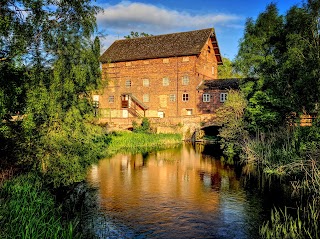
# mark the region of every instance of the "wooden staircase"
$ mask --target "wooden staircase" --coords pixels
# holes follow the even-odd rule
[[[127,108],[129,113],[135,117],[145,117],[145,112],[148,108],[148,106],[147,106],[141,101],[131,93],[125,93],[121,95],[122,108]]]

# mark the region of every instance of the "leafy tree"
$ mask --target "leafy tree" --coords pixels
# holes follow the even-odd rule
[[[236,71],[234,64],[230,59],[223,57],[223,65],[219,66],[218,67],[218,75],[220,79],[233,78],[238,78],[242,77],[242,75]]]
[[[0,131],[2,138],[8,139],[3,132],[11,132],[17,139],[15,149],[20,152],[19,162],[25,166],[39,170],[49,182],[56,186],[69,184],[82,179],[84,174],[84,168],[92,159],[100,156],[103,139],[103,132],[98,128],[89,124],[92,116],[91,97],[91,92],[100,86],[100,71],[98,58],[100,53],[100,46],[98,37],[92,42],[92,35],[96,28],[95,16],[99,8],[93,6],[89,0],[54,1],[48,0],[25,0],[23,1],[5,1],[0,4],[0,10],[3,17],[0,21],[0,33],[1,55],[0,68],[6,70],[1,72],[0,82],[10,82],[7,87],[0,90],[0,101],[3,106],[0,112],[2,118],[9,110],[18,109],[25,115],[22,124],[16,123],[21,130],[11,131],[9,123],[2,123],[2,128],[10,128],[7,131]]]
[[[217,111],[217,121],[221,123],[222,127],[219,132],[221,147],[226,155],[232,158],[237,155],[241,152],[241,148],[244,143],[244,140],[248,137],[248,133],[246,129],[246,124],[244,120],[244,113],[248,103],[240,91],[232,90],[228,90],[228,96],[227,100]]]
[[[143,32],[140,33],[138,32],[131,31],[130,35],[127,35],[123,37],[127,39],[137,38],[144,37],[152,36],[154,35]]]
[[[319,45],[319,1],[310,0],[302,7],[293,6],[284,17],[279,15],[275,4],[269,5],[265,11],[259,15],[256,21],[249,19],[246,24],[244,37],[241,42],[239,52],[236,59],[237,68],[247,76],[255,76],[254,80],[246,82],[242,87],[243,91],[248,99],[249,105],[246,113],[247,119],[251,122],[251,126],[255,129],[267,130],[280,125],[286,124],[288,120],[293,114],[310,113],[317,111],[317,107],[319,100],[319,79],[320,59],[319,54],[320,50]]]

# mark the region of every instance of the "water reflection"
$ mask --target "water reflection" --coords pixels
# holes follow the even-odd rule
[[[258,199],[247,194],[242,187],[233,167],[223,164],[217,159],[210,155],[202,153],[204,149],[200,146],[194,147],[186,144],[178,148],[144,154],[120,154],[110,159],[101,160],[98,165],[92,167],[87,178],[88,182],[98,189],[98,202],[102,213],[93,216],[92,221],[101,221],[101,217],[105,217],[106,223],[100,223],[101,227],[94,224],[96,236],[103,238],[108,237],[123,238],[257,238],[257,226],[260,219],[260,203]]]

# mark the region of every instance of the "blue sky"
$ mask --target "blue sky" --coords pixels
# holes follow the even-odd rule
[[[233,59],[238,51],[239,40],[243,35],[245,20],[251,16],[255,20],[259,13],[263,12],[268,4],[272,2],[276,3],[281,14],[285,14],[290,7],[296,4],[300,5],[302,0],[242,0],[244,1],[235,0],[161,0],[115,1],[97,0],[96,3],[105,10],[97,15],[98,30],[105,36],[102,39],[102,51],[106,50],[116,39],[123,39],[124,35],[129,35],[131,31],[143,32],[155,35],[201,29],[214,27],[217,35],[220,50],[223,56]]]

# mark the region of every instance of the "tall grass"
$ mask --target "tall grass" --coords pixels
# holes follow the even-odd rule
[[[144,152],[154,150],[158,150],[163,149],[181,144],[182,140],[182,136],[179,134],[158,134],[140,133],[122,132],[118,132],[120,133],[115,133],[108,136],[109,138],[109,143],[107,147],[107,154],[110,156],[115,154],[119,152],[132,152],[130,153]]]
[[[274,209],[271,214],[271,220],[266,222],[260,229],[260,234],[262,238],[271,239],[302,239],[306,238],[315,239],[320,239],[319,217],[320,211],[317,201],[313,201],[313,202],[302,208],[298,208],[295,216],[291,216],[288,212],[286,207],[284,211]]]
[[[314,238],[318,239],[320,236],[319,224],[320,206],[320,163],[318,159],[320,151],[319,147],[314,147],[319,144],[319,139],[315,136],[318,131],[311,128],[298,128],[291,130],[283,129],[266,134],[258,134],[256,138],[249,140],[246,144],[244,148],[242,157],[244,162],[252,168],[259,177],[267,177],[271,175],[275,178],[282,178],[284,183],[291,184],[292,193],[300,197],[301,202],[296,202],[299,207],[295,210],[288,211],[286,208],[283,210],[275,208],[272,210],[271,219],[263,224],[260,229],[261,238]]]
[[[54,198],[49,191],[44,188],[40,178],[33,174],[30,173],[5,182],[0,193],[0,238],[22,238],[26,239],[61,238],[80,238],[75,231],[77,224],[76,222],[64,224],[59,216],[61,213],[61,209],[56,207]]]

